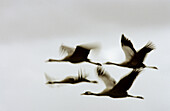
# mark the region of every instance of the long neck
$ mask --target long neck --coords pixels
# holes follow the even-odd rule
[[[92,93],[92,92],[89,94],[88,95],[101,96],[108,96],[106,94],[98,93]]]
[[[159,69],[157,67],[153,66],[146,66],[146,68]]]
[[[131,97],[141,99],[145,99],[143,97],[139,96],[137,96],[127,95],[127,97]]]
[[[122,66],[120,64],[111,62],[106,62],[105,64],[109,65],[113,65]]]
[[[100,96],[104,96],[98,93],[92,93],[88,95]]]
[[[47,84],[56,84],[61,83],[63,82],[55,81],[48,81]]]
[[[88,61],[89,63],[101,66],[101,64],[99,63],[92,62],[91,60],[87,59],[87,63]]]
[[[99,83],[96,81],[90,81],[90,83]]]

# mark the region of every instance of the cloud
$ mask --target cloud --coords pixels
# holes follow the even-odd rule
[[[70,0],[72,1],[65,0],[61,1],[61,0],[57,1],[53,0],[47,2],[46,0],[26,1],[19,0],[15,2],[11,2],[11,0],[9,0],[2,3],[0,19],[1,23],[0,28],[0,38],[1,42],[18,41],[22,41],[31,39],[44,38],[62,37],[66,36],[87,35],[104,32],[115,30],[121,27],[132,28],[151,27],[156,27],[165,26],[169,25],[170,14],[170,2],[154,2],[150,0],[150,2],[142,1],[144,2],[135,2],[132,0],[120,2],[116,0],[115,1],[107,0],[106,1],[100,0],[101,1],[94,0],[90,1],[86,1]]]

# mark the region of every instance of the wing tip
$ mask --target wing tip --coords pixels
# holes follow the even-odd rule
[[[131,42],[131,40],[124,36],[126,35],[122,34],[121,38],[121,42],[122,46],[127,45],[132,47],[133,46]]]
[[[80,68],[78,71],[78,79],[86,79],[88,76],[88,74]]]
[[[121,42],[122,42],[127,39],[124,35],[123,33],[121,37]]]
[[[121,38],[122,36],[122,38],[126,38],[124,34],[122,34]]]
[[[98,76],[99,76],[103,75],[105,71],[103,67],[102,69],[102,66],[97,66],[97,72]]]
[[[154,42],[149,41],[145,46],[147,48],[151,49],[152,50],[156,49],[156,46],[152,43]]]

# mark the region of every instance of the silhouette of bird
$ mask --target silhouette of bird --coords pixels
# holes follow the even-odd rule
[[[102,67],[98,66],[97,69],[98,77],[100,77],[104,82],[106,86],[106,89],[99,93],[93,93],[89,91],[87,91],[84,93],[80,95],[87,95],[102,96],[108,96],[114,98],[120,98],[131,97],[135,98],[144,99],[143,97],[139,96],[133,96],[128,94],[127,91],[129,90],[133,83],[135,79],[141,71],[140,69],[133,69],[133,71],[121,79],[120,80],[117,84],[116,82],[113,78],[112,79],[109,75]]]
[[[122,34],[121,41],[121,45],[126,57],[126,60],[123,62],[119,64],[117,63],[107,62],[103,64],[111,65],[115,65],[125,67],[137,69],[135,68],[146,68],[144,67],[149,68],[158,69],[157,67],[153,66],[146,66],[143,62],[147,54],[154,49],[155,49],[155,47],[152,42],[148,42],[143,48],[138,51],[135,50],[133,46],[133,45],[129,39],[124,36],[124,34]]]
[[[63,61],[67,62],[76,63],[87,62],[97,65],[102,65],[99,63],[92,62],[89,58],[88,60],[88,56],[91,50],[94,49],[98,48],[99,47],[95,44],[82,44],[84,45],[80,45],[76,46],[76,48],[69,47],[64,45],[61,45],[60,49],[61,53],[67,53],[67,56],[64,58],[60,60],[52,59],[47,60],[46,62],[65,62]]]
[[[70,84],[74,84],[82,82],[95,83],[97,83],[97,81],[91,81],[87,79],[87,74],[83,74],[82,70],[78,71],[78,76],[69,76],[64,79],[60,81],[52,81],[51,79],[48,79],[49,77],[46,75],[46,79],[47,79],[49,80],[48,81],[46,84],[64,84],[65,83]]]

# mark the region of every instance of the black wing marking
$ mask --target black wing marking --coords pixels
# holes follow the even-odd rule
[[[84,72],[84,74],[81,68],[78,72],[78,76],[77,79],[78,81],[87,80],[88,75]]]
[[[124,52],[126,57],[126,61],[130,61],[134,55],[135,55],[136,51],[133,46],[133,45],[129,39],[127,38],[122,34],[121,42],[122,48]]]
[[[79,57],[83,58],[87,58],[90,51],[89,49],[84,48],[80,46],[77,46],[73,54],[72,53],[72,57],[78,57],[79,59]]]
[[[123,35],[125,34],[122,34],[121,43],[122,47],[125,46],[126,46],[130,47],[133,52],[136,53],[136,51],[133,46],[132,42],[127,38]]]
[[[152,42],[148,42],[145,46],[136,53],[133,59],[134,61],[135,59],[138,63],[142,63],[144,60],[147,54],[151,51],[155,49],[155,47],[153,43]]]
[[[121,79],[112,90],[113,92],[113,90],[116,91],[114,90],[119,91],[125,91],[129,90],[129,89],[132,85],[134,81],[138,75],[141,71],[142,70],[137,69],[139,70],[134,69],[132,72]]]

